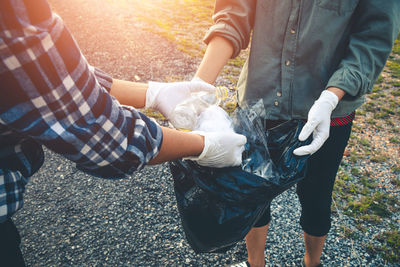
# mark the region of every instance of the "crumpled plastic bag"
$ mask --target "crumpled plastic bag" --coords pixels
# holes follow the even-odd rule
[[[173,111],[174,115],[170,121],[174,127],[178,129],[193,130],[198,125],[199,117],[203,114],[206,109],[211,108],[218,108],[218,106],[225,97],[227,93],[225,88],[221,87],[217,87],[215,92],[207,92],[203,91],[191,93],[190,97],[181,103],[178,104]]]
[[[304,178],[308,156],[294,156],[293,149],[310,143],[311,139],[301,142],[297,138],[305,122],[298,120],[289,121],[265,132],[260,118],[254,108],[241,109],[237,108],[233,116],[233,124],[235,132],[246,135],[248,142],[244,153],[241,167],[217,168],[212,168],[200,166],[194,162],[178,160],[170,163],[170,168],[174,181],[174,188],[182,225],[188,242],[195,252],[199,253],[210,252],[225,252],[245,237],[275,197],[289,188],[297,182]]]
[[[234,132],[234,127],[233,122],[225,110],[218,106],[209,106],[198,116],[197,121],[193,130],[197,131],[212,132]]]

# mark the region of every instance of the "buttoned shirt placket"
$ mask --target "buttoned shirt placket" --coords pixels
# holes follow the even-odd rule
[[[285,37],[283,43],[282,49],[281,66],[281,89],[276,91],[274,103],[275,108],[279,108],[281,112],[292,115],[292,104],[294,99],[293,92],[293,83],[295,68],[296,60],[296,52],[298,41],[298,31],[300,19],[302,0],[292,0],[292,6],[288,22],[286,26]],[[285,101],[281,100],[285,99]]]

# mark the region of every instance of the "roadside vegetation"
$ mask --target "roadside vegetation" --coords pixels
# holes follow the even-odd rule
[[[400,38],[397,38],[395,45],[385,68],[373,87],[371,94],[367,95],[365,104],[357,110],[356,118],[354,122],[353,130],[335,185],[334,196],[337,206],[332,209],[338,213],[342,213],[353,219],[355,228],[346,227],[343,233],[347,238],[356,239],[370,231],[370,241],[364,245],[371,256],[379,254],[382,258],[391,263],[400,262],[400,219],[398,215],[400,211],[400,141],[399,137],[400,115]],[[367,227],[374,224],[379,231],[372,231]]]

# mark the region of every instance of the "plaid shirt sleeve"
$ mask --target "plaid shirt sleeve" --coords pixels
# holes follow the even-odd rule
[[[6,0],[0,2],[0,86],[2,94],[0,101],[0,123],[15,132],[35,140],[39,143],[75,162],[80,169],[104,177],[120,177],[139,169],[158,154],[162,140],[161,128],[154,122],[133,108],[122,105],[108,93],[112,81],[111,77],[101,71],[90,66],[60,18],[50,10],[46,0]]]

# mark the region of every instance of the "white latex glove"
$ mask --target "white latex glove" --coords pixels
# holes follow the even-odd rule
[[[195,77],[190,81],[195,82],[202,82],[206,83],[204,80],[199,77]]]
[[[152,108],[157,110],[163,114],[167,119],[171,119],[173,111],[178,104],[184,101],[190,97],[192,92],[199,92],[203,91],[210,92],[215,92],[215,87],[205,82],[201,81],[192,81],[190,82],[177,82],[171,83],[149,82],[148,84],[149,86],[146,95],[146,108]]]
[[[242,135],[230,132],[207,132],[195,131],[191,133],[195,133],[204,136],[204,148],[201,154],[197,157],[184,158],[196,161],[199,165],[218,168],[234,166],[240,165],[242,161],[242,153],[244,150],[244,146],[247,141],[246,137]]]
[[[324,143],[328,139],[329,135],[331,116],[331,114],[335,107],[337,106],[339,99],[332,91],[324,90],[321,94],[318,100],[314,103],[309,112],[307,122],[300,133],[299,138],[300,141],[305,141],[313,132],[313,141],[308,145],[300,147],[294,150],[293,154],[300,156],[311,154],[315,153]]]

